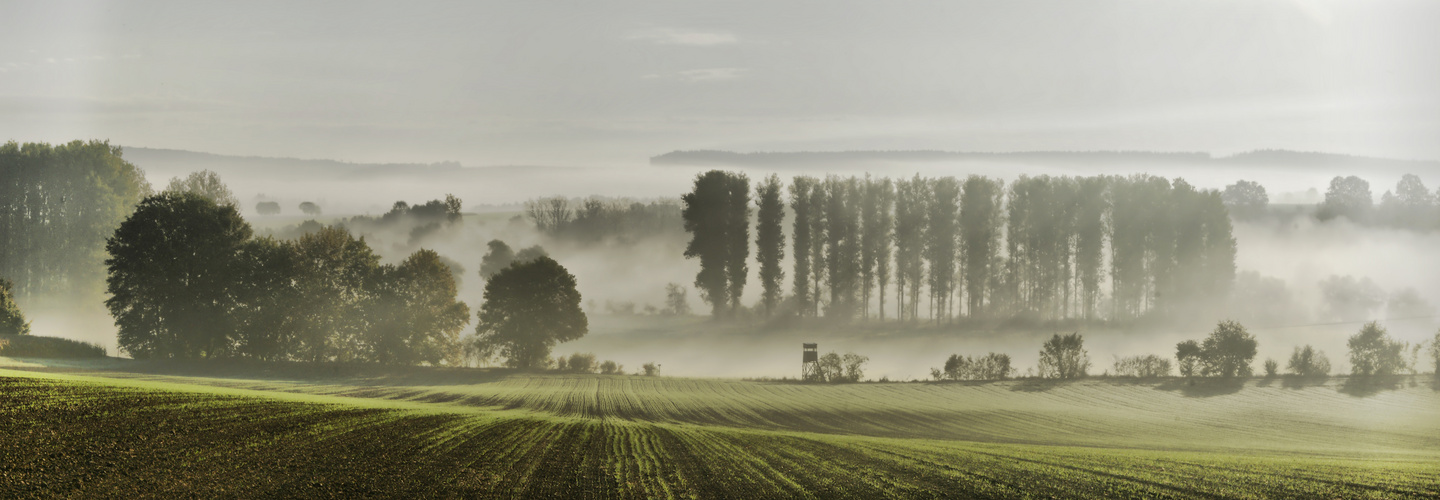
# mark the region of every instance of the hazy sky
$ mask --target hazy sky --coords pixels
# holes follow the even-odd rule
[[[1417,159],[1440,159],[1440,1],[1231,1],[735,2],[388,2],[0,2],[0,139],[58,141],[74,138],[107,138],[120,144],[248,155],[416,162],[455,160],[467,164],[628,165],[677,148],[764,151],[873,149],[1018,150],[1154,150],[1229,153],[1260,148],[1282,148]]]

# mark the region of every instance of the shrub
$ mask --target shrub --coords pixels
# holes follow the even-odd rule
[[[1364,376],[1379,375],[1377,376],[1392,375],[1408,368],[1404,354],[1409,346],[1407,342],[1396,341],[1390,338],[1386,329],[1372,321],[1363,326],[1360,332],[1348,339],[1353,375]]]
[[[807,381],[836,383],[845,382],[857,382],[863,377],[864,371],[863,365],[868,361],[869,357],[852,353],[848,353],[842,356],[834,352],[830,352],[818,358],[816,373],[807,376]]]
[[[1267,358],[1263,365],[1265,372],[1265,378],[1272,378],[1276,376],[1278,372],[1278,363],[1272,358]]]
[[[1286,369],[1293,375],[1304,377],[1321,377],[1328,376],[1332,366],[1325,354],[1309,345],[1295,347]]]
[[[567,358],[563,356],[557,356],[554,361],[554,368],[559,371],[567,371],[568,367]]]
[[[946,360],[943,372],[937,369],[932,369],[932,376],[937,380],[1005,380],[1015,371],[1011,366],[1011,360],[1009,356],[992,352],[982,357],[972,358],[966,356],[952,355]]]
[[[30,324],[25,318],[14,299],[12,282],[0,278],[0,335],[28,335],[30,331]]]
[[[658,376],[660,373],[660,365],[652,362],[648,362],[642,365],[643,374],[646,376]]]
[[[592,353],[574,353],[569,358],[567,364],[568,371],[579,373],[593,373],[598,369],[596,356]]]
[[[1117,359],[1114,365],[1114,371],[1115,375],[1123,377],[1152,378],[1171,375],[1171,364],[1169,360],[1155,355],[1146,355],[1144,356],[1134,356]]]
[[[619,374],[623,372],[623,365],[618,364],[610,360],[607,360],[600,364],[600,370],[602,374],[612,375],[615,374]]]
[[[1083,337],[1078,332],[1063,336],[1056,334],[1043,345],[1038,366],[1040,376],[1047,378],[1072,379],[1086,376],[1090,364],[1087,353],[1083,347]]]

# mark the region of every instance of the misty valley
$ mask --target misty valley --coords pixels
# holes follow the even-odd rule
[[[1440,196],[1408,173],[1374,204],[1369,181],[1336,175],[1315,205],[1271,204],[1265,185],[1243,179],[1217,189],[1154,175],[887,176],[801,173],[786,177],[745,166],[694,171],[688,191],[649,199],[547,196],[470,211],[456,195],[392,203],[384,213],[347,214],[317,202],[257,197],[244,203],[215,170],[197,170],[156,188],[118,145],[79,141],[61,145],[8,143],[0,151],[4,289],[0,336],[8,490],[19,495],[172,494],[195,491],[292,496],[411,496],[712,497],[743,487],[746,496],[1196,496],[1427,496],[1436,494],[1440,343],[1429,272],[1414,268],[1440,233]],[[1383,246],[1396,262],[1352,262],[1355,240]],[[148,473],[125,478],[106,471],[133,466]],[[66,466],[68,460],[100,461],[101,466]]]

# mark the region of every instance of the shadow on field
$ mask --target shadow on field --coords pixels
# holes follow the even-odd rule
[[[1011,386],[1011,391],[1022,392],[1044,392],[1062,386],[1070,384],[1073,380],[1052,379],[1038,378],[1030,378],[1028,379],[1021,379]]]
[[[1239,392],[1244,386],[1247,379],[1243,378],[1180,378],[1168,380],[1156,386],[1155,389],[1166,391],[1176,391],[1187,397],[1212,397],[1233,394]]]
[[[1328,375],[1307,376],[1287,375],[1281,378],[1281,387],[1288,389],[1303,389],[1307,387],[1325,386],[1329,379]]]
[[[1352,375],[1347,378],[1340,388],[1340,392],[1355,397],[1366,397],[1375,395],[1383,391],[1400,389],[1408,381],[1415,386],[1415,381],[1413,377],[1404,375],[1384,376],[1360,376]]]

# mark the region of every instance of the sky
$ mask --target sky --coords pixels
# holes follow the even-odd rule
[[[334,159],[359,162],[459,162],[466,165],[630,166],[671,150],[786,151],[928,149],[963,151],[1090,150],[1202,151],[1220,155],[1267,148],[1432,160],[1440,156],[1440,2],[1389,0],[1338,2],[1318,0],[1095,1],[791,2],[760,1],[452,2],[16,2],[0,2],[0,140],[53,142],[95,137],[123,145],[240,155]]]

